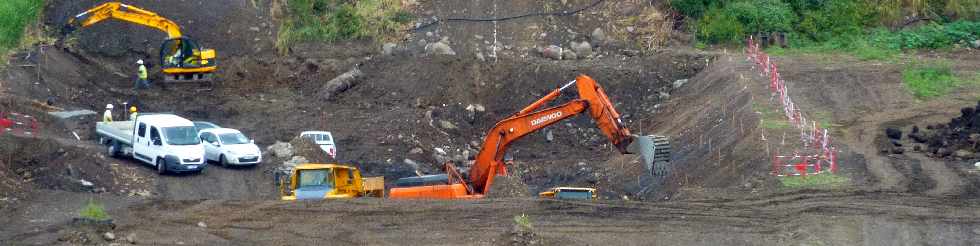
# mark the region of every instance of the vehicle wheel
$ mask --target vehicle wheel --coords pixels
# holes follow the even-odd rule
[[[218,164],[223,167],[227,167],[228,166],[227,163],[226,159],[224,155],[221,155],[219,158],[219,162]]]
[[[119,152],[118,145],[115,143],[111,141],[107,144],[107,155],[110,157],[117,157]]]
[[[158,174],[165,174],[166,172],[165,162],[164,159],[160,158],[158,158],[156,162],[157,166],[157,170]]]

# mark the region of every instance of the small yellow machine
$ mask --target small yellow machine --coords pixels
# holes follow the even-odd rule
[[[281,200],[310,200],[339,199],[361,197],[384,197],[384,177],[374,177],[362,178],[360,172],[356,167],[334,164],[301,164],[292,169],[288,178],[279,179],[279,187]]]
[[[569,200],[598,200],[597,191],[595,188],[571,187],[556,187],[547,191],[539,193],[539,197],[544,198],[558,199]]]

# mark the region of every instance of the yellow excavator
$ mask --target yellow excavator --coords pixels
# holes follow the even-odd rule
[[[211,80],[213,73],[217,70],[216,55],[214,49],[203,49],[193,40],[182,35],[180,28],[175,22],[150,11],[117,2],[108,2],[85,11],[75,16],[69,20],[63,31],[66,35],[79,27],[88,27],[109,18],[154,28],[167,33],[168,37],[163,43],[160,49],[160,63],[166,82],[188,82],[207,81]]]

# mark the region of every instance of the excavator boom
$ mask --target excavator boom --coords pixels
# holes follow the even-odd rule
[[[77,15],[69,20],[69,27],[76,25],[83,27],[87,27],[108,19],[112,18],[157,29],[166,33],[169,39],[181,38],[182,34],[177,24],[170,20],[150,11],[117,2],[108,2],[90,9]]]
[[[603,133],[621,153],[641,153],[648,169],[653,166],[649,162],[657,161],[664,162],[669,161],[669,144],[664,137],[654,136],[634,136],[621,122],[619,113],[615,109],[602,88],[590,76],[580,75],[574,80],[558,88],[514,114],[496,124],[487,134],[470,172],[468,185],[460,181],[452,181],[445,185],[436,185],[416,187],[393,188],[390,193],[390,198],[478,198],[488,193],[495,175],[506,175],[503,157],[511,143],[529,134],[560,121],[587,111]],[[560,96],[562,92],[574,84],[578,90],[579,98],[554,107],[541,108]],[[454,170],[448,163],[447,172]],[[467,195],[457,195],[465,191]]]

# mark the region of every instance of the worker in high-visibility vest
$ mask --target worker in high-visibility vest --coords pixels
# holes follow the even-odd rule
[[[137,89],[141,87],[145,88],[149,88],[149,84],[147,70],[144,64],[142,59],[137,60],[138,68],[138,78],[134,86]]]
[[[137,112],[137,108],[135,106],[131,106],[129,109],[130,113],[130,119],[128,120],[135,120],[138,114]]]

